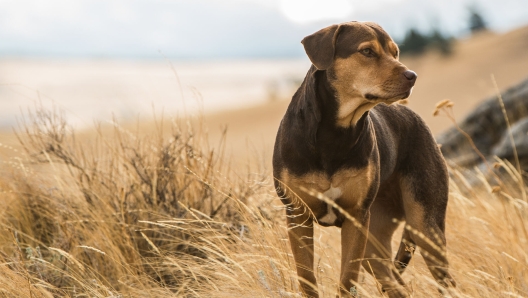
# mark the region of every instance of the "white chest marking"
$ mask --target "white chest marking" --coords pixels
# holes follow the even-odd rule
[[[331,204],[327,204],[327,213],[318,221],[328,224],[333,224],[337,218],[337,217],[333,211]],[[326,197],[334,201],[339,198],[342,194],[342,190],[340,188],[336,187],[336,188],[331,186],[324,194]]]
[[[328,198],[335,201],[338,198],[343,194],[341,189],[338,187],[333,187],[332,184],[328,190],[324,192],[324,195]]]

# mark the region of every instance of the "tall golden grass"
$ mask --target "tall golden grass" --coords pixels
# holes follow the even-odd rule
[[[158,121],[157,133],[149,135],[128,131],[115,123],[112,129],[97,126],[92,137],[79,137],[56,111],[36,110],[17,132],[25,152],[13,152],[14,157],[4,166],[0,180],[0,228],[0,296],[5,297],[301,297],[287,235],[283,207],[275,195],[267,165],[254,159],[246,169],[231,169],[224,152],[225,142],[213,147],[208,143],[203,121],[188,122],[175,119],[169,127]],[[521,174],[507,161],[497,161],[496,166],[505,169],[500,188],[477,169],[470,172],[452,168],[447,224],[448,255],[458,288],[442,295],[450,297],[528,297],[528,203],[520,199],[522,191],[518,183]],[[335,297],[339,280],[340,241],[338,228],[320,228],[316,229],[316,272],[322,297]],[[404,275],[412,297],[440,297],[437,285],[417,253]],[[361,297],[382,297],[374,279],[366,273],[361,275],[359,288]],[[395,245],[401,236],[395,235]]]

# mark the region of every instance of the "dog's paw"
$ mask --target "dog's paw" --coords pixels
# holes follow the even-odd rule
[[[360,296],[358,291],[356,287],[354,286],[353,285],[350,289],[350,293],[352,297],[357,298],[361,297]]]

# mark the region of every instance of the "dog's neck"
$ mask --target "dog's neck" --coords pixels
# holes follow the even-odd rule
[[[308,72],[303,82],[293,97],[287,111],[287,115],[283,121],[290,122],[287,124],[291,129],[292,135],[295,134],[299,139],[297,144],[306,144],[307,148],[313,151],[319,146],[326,142],[343,142],[353,147],[362,134],[363,130],[368,130],[370,126],[368,124],[369,121],[368,108],[360,106],[355,107],[351,106],[340,108],[341,104],[337,96],[337,93],[329,80],[327,71],[317,70],[313,65]],[[348,121],[346,125],[339,124]],[[344,112],[348,112],[346,116]]]
[[[335,87],[331,83],[332,79],[327,71],[319,71],[313,74],[316,78],[316,87],[317,99],[322,112],[321,121],[328,126],[329,124],[333,124],[336,128],[357,130],[357,128],[363,127],[363,121],[365,121],[368,115],[368,111],[378,104],[377,102],[372,102],[359,95],[345,95],[339,94]]]
[[[343,128],[347,128],[357,126],[360,119],[362,119],[362,116],[379,103],[367,99],[359,92],[342,91],[347,89],[342,87],[342,83],[337,82],[329,71],[325,71],[326,78],[325,83],[331,86],[331,87],[334,92],[332,97],[337,104],[338,104],[335,116],[336,125]],[[346,84],[351,84],[347,82]]]
[[[357,126],[359,121],[365,113],[366,113],[371,109],[378,104],[364,100],[362,97],[355,97],[353,98],[347,98],[345,102],[340,105],[337,114],[337,119],[336,124],[341,127],[345,128]]]
[[[312,67],[309,71],[300,87],[293,96],[282,122],[275,148],[284,155],[284,163],[289,164],[288,169],[300,175],[313,171],[322,171],[330,175],[340,169],[345,161],[351,162],[356,166],[363,165],[369,160],[371,152],[376,140],[373,134],[373,126],[368,111],[363,113],[359,120],[357,120],[354,126],[342,127],[336,124],[339,107],[335,91],[327,80],[325,73]]]

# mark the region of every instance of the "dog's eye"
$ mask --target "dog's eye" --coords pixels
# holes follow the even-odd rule
[[[360,50],[360,53],[368,57],[373,57],[375,55],[374,51],[370,48],[367,48]]]

